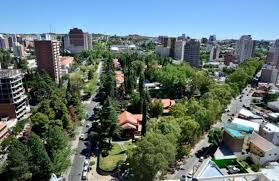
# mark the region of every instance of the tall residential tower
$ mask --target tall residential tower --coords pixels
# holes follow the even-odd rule
[[[59,42],[55,40],[36,40],[34,41],[35,45],[35,51],[37,63],[38,70],[42,72],[43,71],[47,72],[53,79],[56,83],[59,83],[60,75],[60,62],[59,57],[60,53],[59,52]]]

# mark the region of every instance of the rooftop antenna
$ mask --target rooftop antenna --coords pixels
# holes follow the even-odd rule
[[[49,25],[49,33],[53,32],[52,31],[52,28],[50,23]]]

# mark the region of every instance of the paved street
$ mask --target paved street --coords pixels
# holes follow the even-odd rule
[[[247,86],[242,92],[242,94],[231,100],[231,102],[228,106],[229,111],[222,114],[221,119],[223,121],[216,123],[218,124],[213,125],[213,127],[218,127],[220,128],[224,126],[228,121],[230,119],[232,114],[234,114],[234,115],[239,112],[242,107],[243,109],[243,105],[250,105],[251,101],[251,96],[253,92],[251,91],[250,93],[251,87]],[[183,175],[187,175],[188,173],[193,171],[193,167],[199,164],[199,158],[195,157],[195,153],[203,147],[205,147],[209,146],[207,134],[205,137],[199,141],[191,151],[190,157],[186,160],[186,163],[182,166],[180,170],[175,172],[176,173],[172,175],[168,174],[168,179],[179,179]]]
[[[81,130],[78,135],[78,137],[82,134],[86,135],[84,140],[78,140],[78,143],[76,148],[71,148],[73,149],[75,154],[73,160],[70,170],[69,175],[68,175],[66,180],[69,181],[77,181],[81,180],[83,166],[84,160],[86,155],[91,153],[91,149],[90,143],[87,138],[88,134],[88,132],[93,122],[86,120],[81,128]],[[88,116],[91,117],[93,114],[93,110],[98,104],[98,103],[93,101],[95,96],[96,95],[94,95],[90,97],[90,99],[86,102],[88,102],[87,111]],[[102,69],[102,63],[101,61],[98,67],[98,80],[99,80]]]

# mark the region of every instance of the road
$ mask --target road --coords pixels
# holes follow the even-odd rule
[[[82,173],[84,160],[86,155],[89,154],[91,154],[91,148],[90,143],[87,138],[88,136],[88,132],[92,124],[92,121],[90,121],[86,120],[80,130],[78,137],[82,134],[86,135],[84,140],[78,140],[78,144],[74,146],[77,146],[71,149],[75,151],[75,153],[72,164],[70,168],[70,171],[68,175],[66,180],[69,181],[77,181],[81,180]],[[98,102],[93,102],[95,95],[92,95],[88,101],[87,112],[88,117],[90,117],[94,114],[93,110],[98,104]],[[100,62],[98,68],[98,75],[97,79],[99,80],[100,79],[100,75],[102,71],[102,62]]]
[[[224,126],[228,121],[231,117],[232,114],[236,115],[244,105],[250,105],[252,97],[250,96],[254,93],[253,92],[252,88],[248,85],[247,87],[243,89],[242,93],[234,99],[233,98],[228,106],[229,111],[222,114],[221,119],[221,121],[216,124],[212,126],[220,128]],[[207,134],[205,137],[199,141],[191,151],[190,157],[186,160],[185,164],[180,167],[182,168],[174,173],[176,174],[169,175],[171,174],[167,175],[168,179],[175,179],[175,180],[179,179],[183,175],[187,175],[188,173],[193,171],[193,167],[197,165],[199,162],[199,158],[195,157],[195,153],[203,147],[205,147],[209,146]]]

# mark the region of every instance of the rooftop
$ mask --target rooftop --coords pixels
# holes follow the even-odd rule
[[[239,112],[240,115],[250,118],[259,119],[261,119],[261,117],[252,113],[252,112],[246,109],[242,108]]]
[[[272,132],[279,132],[279,127],[273,124],[269,123],[268,123],[266,124],[265,124],[263,128],[265,131]]]
[[[257,123],[242,119],[238,118],[234,118],[232,122],[232,123],[239,124],[239,125],[253,128],[254,131],[259,131],[259,129],[260,125]]]
[[[244,136],[237,130],[232,129],[228,128],[225,128],[225,129],[231,136],[239,138]]]
[[[20,75],[21,73],[22,72],[18,69],[0,69],[0,78],[9,78],[13,76]]]
[[[61,56],[60,60],[60,64],[63,65],[67,65],[71,64],[74,60],[74,57],[66,56]]]
[[[137,123],[142,121],[142,114],[133,114],[127,111],[125,111],[121,113],[118,117],[118,122],[120,126],[124,129],[136,129],[138,125],[139,124]]]
[[[253,132],[251,140],[251,144],[252,143],[257,146],[257,147],[263,151],[267,151],[272,149],[276,147],[276,146],[264,138],[262,137],[258,134],[254,132]]]

